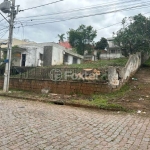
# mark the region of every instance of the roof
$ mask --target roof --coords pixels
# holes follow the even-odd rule
[[[18,46],[23,44],[27,44],[36,43],[28,40],[21,40],[13,38],[12,46],[16,46],[17,45]],[[4,40],[0,40],[0,43],[4,42],[2,43],[8,43],[8,39],[2,39]],[[3,48],[7,48],[8,47],[7,44],[5,45],[0,46]]]
[[[65,42],[61,42],[58,44],[66,48],[67,49],[72,49],[72,48],[71,44],[67,41]]]
[[[75,57],[83,59],[84,57],[83,56],[73,52],[69,50],[65,50],[65,54],[66,53],[70,55],[75,56]]]
[[[113,41],[114,39],[114,37],[110,37],[112,38],[107,38],[107,41]]]

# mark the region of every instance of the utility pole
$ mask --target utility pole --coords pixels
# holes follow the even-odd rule
[[[4,77],[4,81],[3,90],[4,92],[8,92],[9,88],[10,74],[11,61],[12,53],[12,40],[13,36],[14,20],[15,18],[17,13],[15,9],[15,0],[11,0],[12,2],[10,8],[10,14],[9,29],[9,34],[8,43],[7,58],[5,69]],[[4,0],[4,4],[6,1],[8,4],[8,0]]]

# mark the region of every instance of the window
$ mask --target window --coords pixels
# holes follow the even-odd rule
[[[73,64],[77,64],[77,58],[75,57],[73,57]]]
[[[115,52],[115,50],[111,50],[111,53],[114,54]]]

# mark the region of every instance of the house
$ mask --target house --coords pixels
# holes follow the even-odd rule
[[[74,64],[80,64],[83,58],[84,57],[71,51],[64,48],[61,48],[55,45],[53,46],[46,46],[45,45],[44,50],[43,65],[46,66],[60,65],[63,64],[69,65]]]
[[[102,59],[112,59],[124,57],[121,52],[121,50],[118,46],[114,44],[114,38],[108,38],[107,40],[108,44],[108,48],[106,48],[106,49],[101,51],[100,54],[101,52],[100,57]]]
[[[1,49],[6,49],[7,49],[8,45],[7,46],[8,40],[9,39],[1,39],[0,42],[1,48],[0,50],[0,59],[4,58],[6,55],[6,51],[7,50],[3,51]],[[17,44],[17,46],[25,44],[28,44],[35,43],[35,42],[27,40],[28,39],[21,40],[14,38],[13,37],[12,43],[12,47],[16,46]]]
[[[68,50],[64,47],[63,47],[58,44],[51,42],[47,43],[31,43],[20,45],[14,48],[12,52],[12,65],[15,66],[29,67],[48,66],[58,65],[65,64],[80,64],[83,58],[82,56],[72,52],[73,51]],[[49,47],[48,48],[48,49],[45,48]],[[6,51],[5,52],[6,54]]]

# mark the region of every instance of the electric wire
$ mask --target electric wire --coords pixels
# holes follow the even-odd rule
[[[0,12],[1,16],[10,24],[10,23],[4,15]]]
[[[128,11],[135,9],[136,8],[137,10],[137,8],[141,9],[142,8],[149,7],[150,3],[148,4],[144,4],[136,6],[129,7],[127,8],[120,9],[113,11],[115,10],[111,11],[105,12],[93,14],[81,16],[78,16],[66,19],[58,20],[49,22],[45,22],[33,24],[25,25],[26,26],[31,26],[45,24],[50,23],[54,23],[58,22],[71,20],[74,19],[87,18],[87,17],[96,16],[108,14],[116,12],[130,10]]]
[[[42,5],[29,8],[21,10],[18,12],[29,10],[41,7],[45,6],[56,3],[63,1],[65,0],[60,0],[58,1],[57,1],[49,3]]]
[[[121,24],[123,22],[119,22],[114,24],[101,28],[102,29],[97,29],[97,31],[101,30],[114,26],[118,24]]]
[[[99,4],[91,6],[92,7],[87,6],[89,7],[83,7],[76,9],[78,8],[73,9],[65,10],[58,12],[49,14],[39,15],[24,17],[19,17],[22,18],[31,18],[35,17],[33,18],[38,17],[40,17],[43,16],[41,17],[46,16],[59,14],[68,13],[76,11],[79,12],[81,10],[92,9],[96,7],[97,8],[98,7],[102,7],[106,6],[106,7],[111,5],[115,5],[117,3],[111,3],[114,2],[119,2],[117,1],[113,1],[110,3],[104,3],[100,5]],[[127,2],[132,2],[128,0],[129,1],[125,1],[120,4]],[[143,0],[140,0],[141,2]],[[134,1],[139,1],[137,0]]]
[[[22,21],[21,19],[22,23],[27,22],[25,23],[30,22],[34,22],[32,21],[36,22],[35,21],[35,19],[33,19],[29,21]],[[43,18],[39,19],[36,19],[40,21],[36,21],[37,22],[39,22],[40,24],[41,20],[45,19],[44,20],[47,18]],[[138,6],[137,7],[143,6],[142,5],[142,4]],[[51,19],[56,19],[54,18],[48,18]],[[63,20],[64,19],[59,19],[59,20]],[[58,20],[54,20],[57,22]],[[118,10],[116,11],[115,9],[116,13]],[[146,3],[149,4],[150,4],[150,3]],[[77,15],[76,17],[78,17]],[[69,17],[68,19],[70,19]],[[66,20],[66,19],[65,18],[65,20]],[[42,21],[42,23],[43,23],[43,22]]]
[[[5,32],[4,33],[0,38],[1,39],[4,37],[9,30],[8,30]]]

